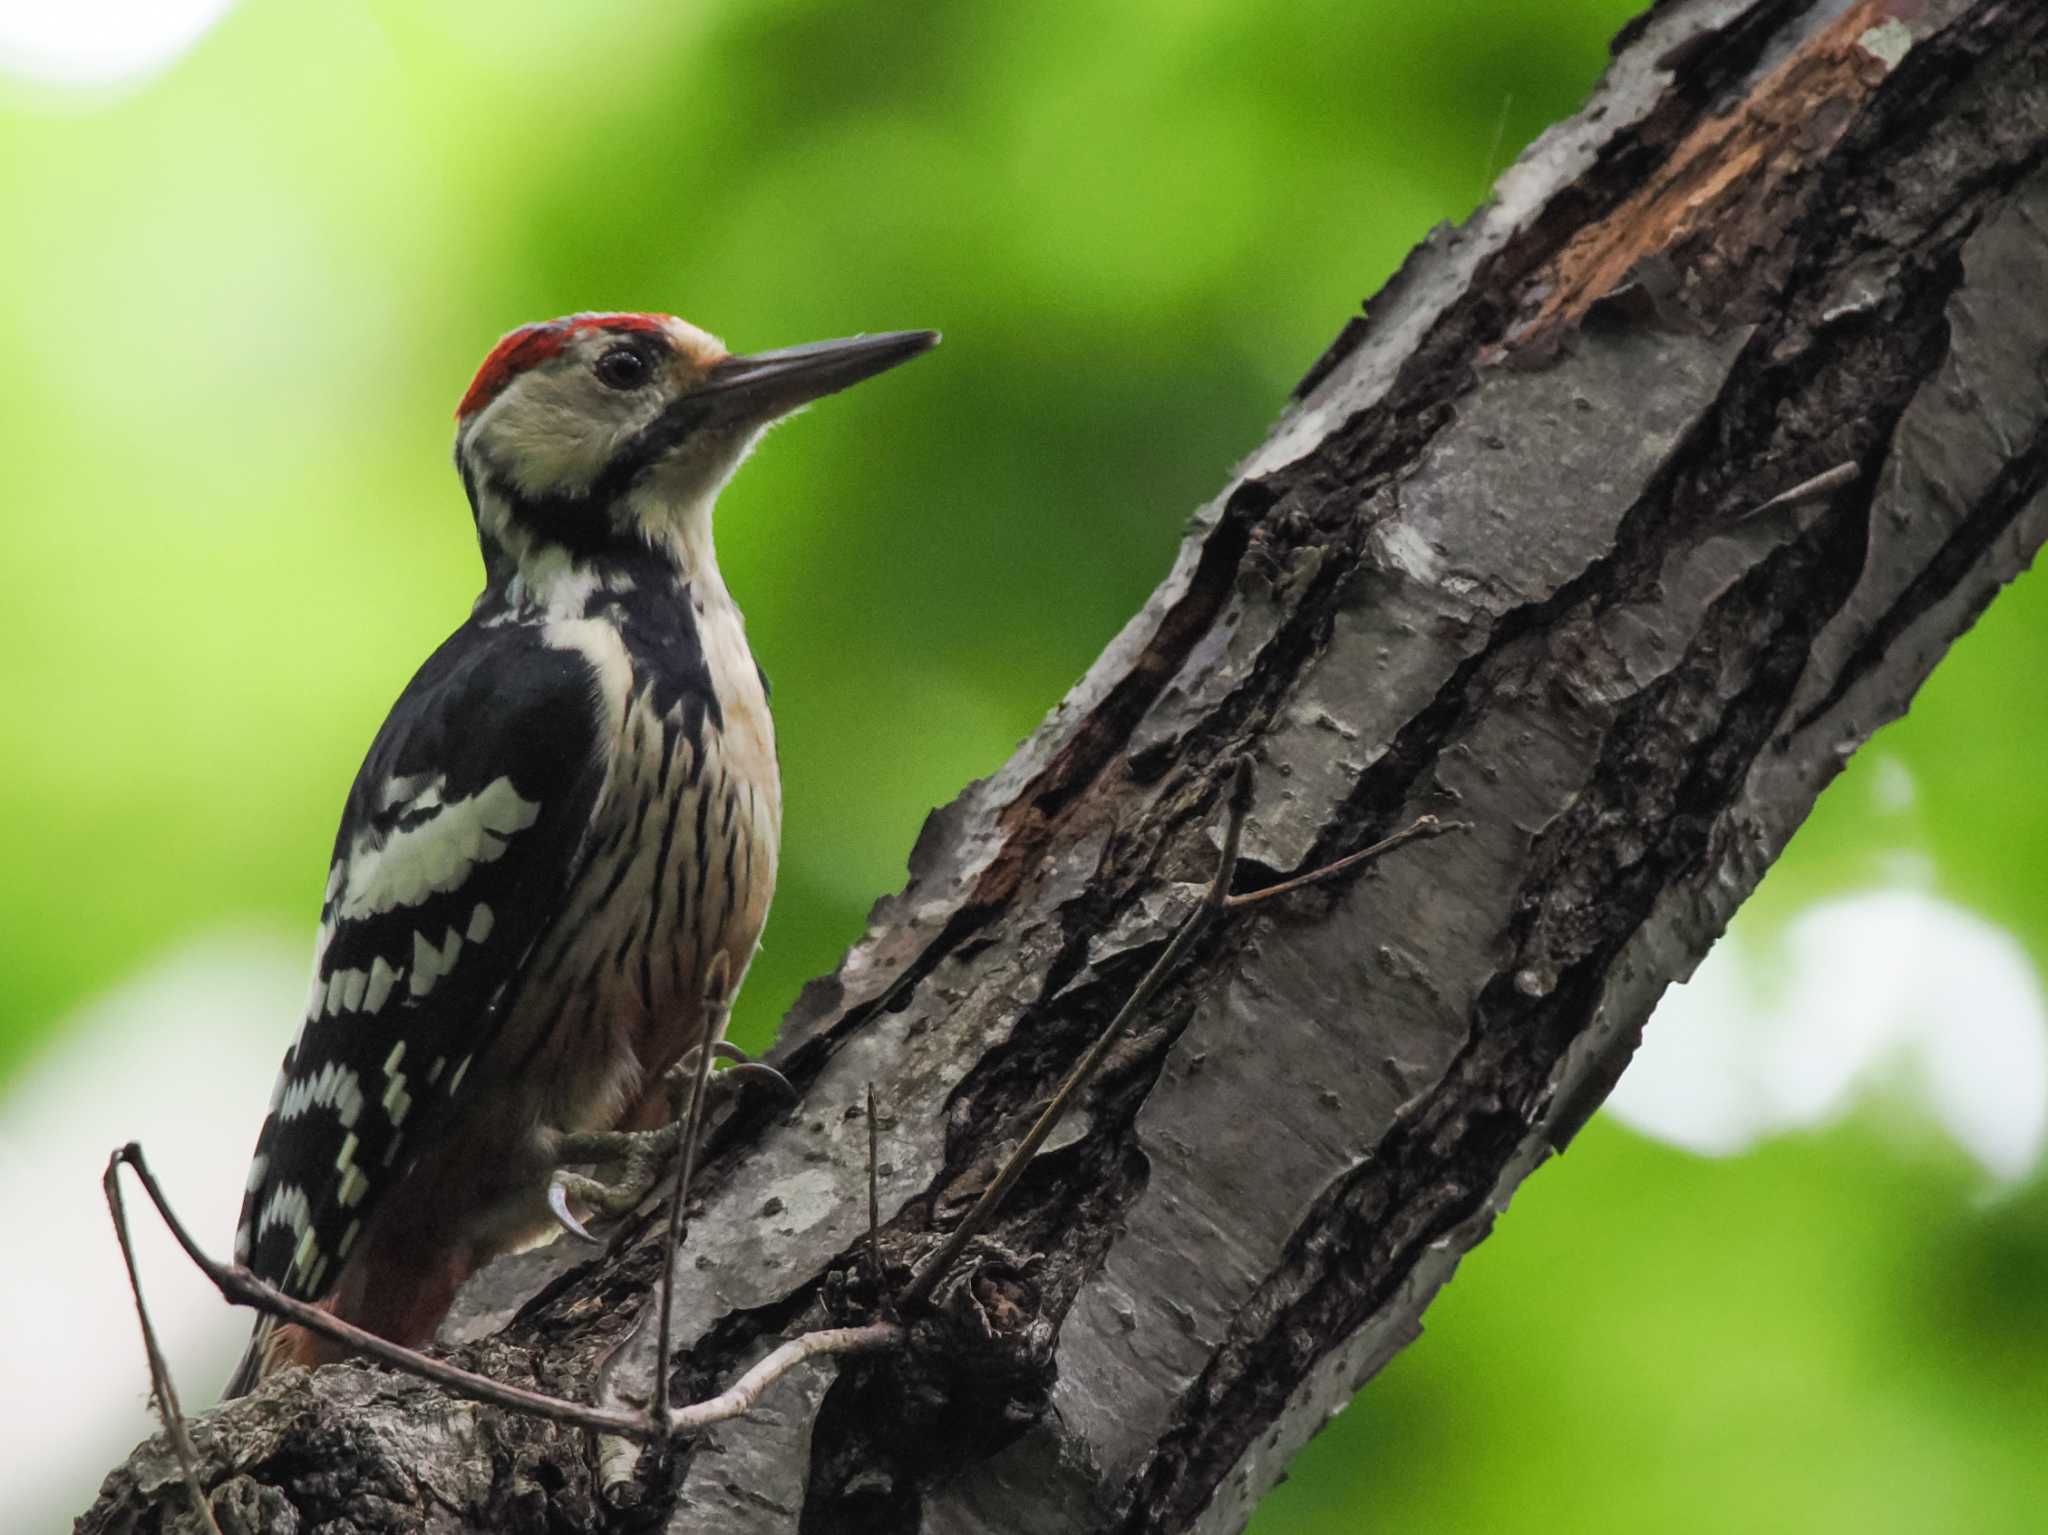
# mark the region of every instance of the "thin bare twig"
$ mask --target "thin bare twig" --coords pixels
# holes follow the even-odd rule
[[[868,1208],[867,1251],[872,1274],[878,1290],[883,1281],[878,1239],[879,1213],[877,1162],[878,1158],[878,1138],[874,1086],[871,1080],[866,1084],[866,1103],[868,1138],[867,1184]]]
[[[1469,822],[1441,822],[1435,815],[1424,815],[1410,825],[1371,845],[1309,872],[1256,890],[1226,897],[1222,904],[1224,910],[1235,911],[1328,880],[1385,854],[1411,841],[1438,836],[1452,831],[1469,829]]]
[[[1845,461],[1772,497],[1738,517],[1736,522],[1743,522],[1771,511],[1793,507],[1824,498],[1853,481],[1858,473],[1858,465],[1852,461]]]
[[[813,1331],[788,1341],[766,1356],[720,1396],[676,1409],[670,1420],[670,1433],[685,1433],[742,1415],[751,1409],[765,1389],[802,1363],[819,1356],[879,1352],[901,1347],[907,1338],[907,1328],[892,1322],[876,1322],[857,1326]]]
[[[152,1390],[191,1503],[203,1529],[215,1535],[222,1535],[198,1476],[197,1458],[166,1359],[163,1355],[145,1304],[119,1184],[118,1169],[122,1156],[118,1152],[109,1160],[102,1182],[138,1316],[151,1377]]]
[[[721,949],[708,964],[703,994],[706,1007],[705,1034],[698,1048],[672,1198],[659,1295],[658,1322],[658,1353],[653,1411],[655,1422],[668,1421],[671,1409],[669,1377],[673,1345],[673,1317],[675,1270],[687,1230],[687,1203],[695,1166],[713,1057],[731,1006],[729,959]]]
[[[866,1328],[830,1329],[800,1337],[768,1356],[723,1396],[673,1410],[665,1425],[650,1412],[626,1412],[573,1402],[503,1383],[393,1343],[342,1320],[319,1307],[284,1294],[243,1267],[218,1263],[202,1250],[175,1214],[135,1142],[114,1152],[106,1175],[111,1182],[120,1163],[132,1167],[159,1215],[189,1259],[228,1300],[296,1324],[401,1371],[432,1382],[457,1396],[567,1424],[649,1443],[748,1412],[764,1388],[799,1363],[828,1353],[869,1352],[900,1346],[905,1334],[893,1324],[874,1324]]]
[[[1250,759],[1240,757],[1234,767],[1218,864],[1201,904],[1185,920],[1110,1023],[1074,1066],[1011,1156],[945,1241],[919,1265],[897,1302],[905,1311],[922,1303],[967,1245],[983,1228],[1139,1010],[1149,1002],[1211,917],[1225,908],[1228,887],[1238,859],[1243,822],[1251,804],[1252,782]]]

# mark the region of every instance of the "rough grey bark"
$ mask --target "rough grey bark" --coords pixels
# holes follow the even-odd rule
[[[1213,927],[1048,1150],[907,1355],[812,1367],[665,1463],[363,1368],[288,1378],[193,1425],[217,1497],[280,1531],[620,1530],[1231,1531],[1327,1414],[1417,1332],[1421,1311],[1518,1185],[1605,1096],[1663,987],[1689,972],[1852,750],[1904,706],[1941,653],[2048,533],[2048,10],[2031,0],[1674,0],[1629,27],[1589,109],[1533,146],[1469,227],[1434,234],[1322,359],[1267,442],[1191,526],[1173,573],[1009,765],[934,816],[866,938],[787,1020],[777,1058],[806,1096],[793,1116],[747,1105],[719,1131],[682,1276],[679,1395],[705,1395],[793,1330],[870,1315],[876,1292],[861,1267],[866,1082],[879,1091],[884,1247],[898,1277],[956,1214],[1186,912],[1206,870],[1226,760],[1249,751],[1259,771],[1240,889],[1331,859],[1429,811],[1473,827]],[[560,1393],[629,1398],[652,1377],[643,1328],[656,1255],[645,1233],[607,1262],[552,1248],[480,1275],[449,1335],[480,1368]],[[83,1530],[177,1528],[174,1470],[159,1438],[111,1474]],[[1840,464],[1827,493],[1766,504]]]

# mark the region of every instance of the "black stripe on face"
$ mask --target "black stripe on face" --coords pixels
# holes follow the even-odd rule
[[[473,509],[481,507],[481,494],[487,492],[505,504],[512,522],[542,542],[557,545],[579,560],[611,552],[636,550],[640,545],[638,532],[619,506],[638,480],[710,419],[713,404],[687,396],[673,402],[614,454],[584,490],[533,494],[522,491],[491,457],[479,449],[465,455],[458,449],[458,465]]]
[[[673,452],[682,442],[709,422],[715,409],[712,403],[688,394],[670,403],[656,419],[634,436],[611,460],[593,483],[592,491],[610,501],[624,495],[643,472]]]

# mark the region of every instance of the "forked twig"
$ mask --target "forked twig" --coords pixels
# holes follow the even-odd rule
[[[824,1354],[873,1352],[902,1346],[905,1330],[887,1322],[808,1333],[774,1350],[720,1396],[672,1410],[665,1423],[651,1412],[628,1412],[569,1401],[501,1382],[409,1349],[339,1319],[318,1306],[290,1297],[239,1265],[220,1264],[203,1251],[175,1215],[136,1143],[132,1142],[112,1153],[106,1177],[110,1187],[123,1163],[134,1169],[158,1214],[191,1261],[227,1300],[296,1324],[401,1371],[429,1381],[458,1396],[553,1421],[652,1443],[749,1412],[763,1390],[797,1365]]]
[[[196,1449],[191,1441],[172,1378],[145,1305],[117,1173],[119,1154],[109,1162],[102,1181],[138,1316],[151,1377],[152,1390],[190,1500],[203,1530],[222,1535],[198,1476]]]
[[[904,1311],[923,1303],[966,1246],[986,1225],[1139,1010],[1149,1002],[1213,915],[1238,910],[1337,876],[1406,843],[1468,827],[1466,822],[1444,822],[1429,814],[1387,838],[1315,870],[1256,891],[1234,896],[1227,894],[1238,860],[1244,821],[1251,806],[1253,784],[1250,758],[1239,757],[1233,766],[1218,864],[1202,901],[1185,920],[1105,1029],[1071,1069],[1020,1143],[945,1241],[920,1264],[896,1302]]]

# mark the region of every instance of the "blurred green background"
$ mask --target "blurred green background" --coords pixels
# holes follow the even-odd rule
[[[940,353],[778,431],[721,503],[720,555],[774,689],[788,800],[783,881],[739,1029],[760,1043],[806,978],[831,969],[876,894],[895,887],[925,811],[1005,759],[1164,573],[1189,510],[1216,491],[1328,340],[1435,221],[1464,217],[1527,140],[1581,101],[1636,0],[1127,0],[1126,4],[446,3],[317,7],[245,0],[158,73],[98,86],[0,74],[0,176],[13,217],[0,257],[0,329],[9,359],[0,669],[11,721],[0,760],[0,1089],[61,1043],[65,1020],[111,986],[225,925],[266,924],[309,942],[337,810],[364,748],[409,672],[464,612],[478,581],[472,532],[448,456],[452,407],[485,349],[512,324],[583,308],[673,309],[746,350],[878,328],[942,328]],[[1258,1530],[2037,1530],[2048,1501],[2048,1197],[2039,1178],[1999,1189],[1909,1108],[1910,1092],[1732,1160],[1700,1160],[1602,1120],[1529,1187],[1432,1313],[1428,1335],[1309,1449]],[[1743,919],[1759,935],[1817,899],[1913,876],[2048,962],[2048,729],[2032,693],[2048,669],[2048,600],[2037,577],[2007,594],[1879,747],[1916,789],[1903,812],[1859,758]],[[261,1101],[209,1107],[256,1125]]]

